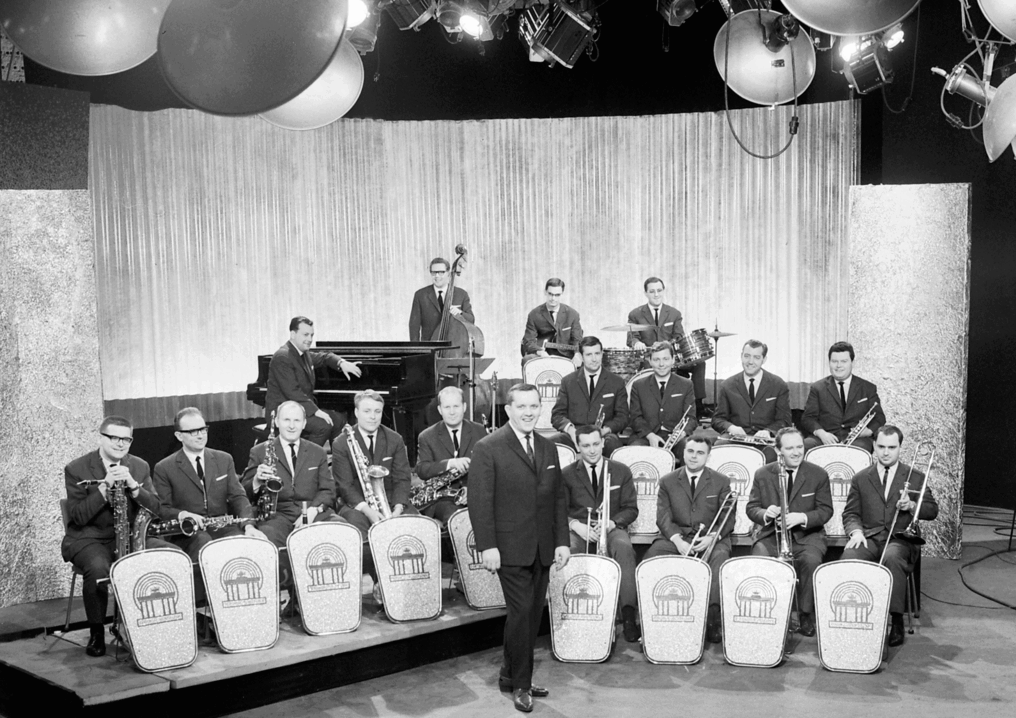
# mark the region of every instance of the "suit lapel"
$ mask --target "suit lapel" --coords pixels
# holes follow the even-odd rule
[[[107,472],[105,464],[97,449],[96,451],[92,456],[92,460],[90,463],[90,470],[94,479],[101,481],[104,480]]]
[[[788,498],[788,503],[794,500],[799,495],[806,480],[803,469],[804,467],[803,461],[795,471],[794,481],[791,494]]]
[[[176,464],[186,477],[192,481],[197,487],[203,491],[205,490],[191,462],[182,449],[177,452]],[[206,465],[204,469],[207,477],[209,469],[211,470],[206,461]],[[208,453],[204,452],[207,460]]]
[[[769,396],[769,392],[772,386],[772,381],[768,372],[763,372],[761,379],[758,381],[756,389],[756,404]]]
[[[837,382],[832,376],[828,376],[826,382],[827,389],[836,406],[840,407],[840,400]]]
[[[736,381],[738,393],[749,407],[753,406],[749,398],[748,392],[745,386],[745,376],[743,371],[737,375],[737,381]],[[760,391],[756,390],[756,401],[758,401]]]
[[[694,498],[691,490],[689,473],[686,467],[682,467],[681,474],[681,479],[680,483],[681,489],[685,492],[688,497],[690,505],[694,506]]]
[[[276,452],[278,459],[276,468],[277,470],[281,467],[282,471],[289,475],[291,484],[294,475],[290,468],[290,457],[287,445],[281,440],[281,436],[275,439],[276,445]]]
[[[456,455],[450,433],[447,425],[442,423],[438,432],[438,438],[439,442],[448,452],[452,457],[456,457]],[[460,450],[464,445],[465,437],[467,425],[464,420],[459,429],[459,440]]]

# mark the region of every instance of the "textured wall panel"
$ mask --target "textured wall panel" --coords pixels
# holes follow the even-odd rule
[[[970,185],[964,184],[893,186],[857,186],[851,188],[850,231],[850,291],[849,336],[859,354],[855,367],[858,374],[878,384],[888,422],[899,425],[906,436],[902,457],[909,462],[916,440],[931,440],[938,450],[930,484],[941,507],[938,519],[925,529],[927,555],[960,558],[965,450],[970,261]]]
[[[58,553],[63,533],[58,500],[64,497],[63,465],[96,446],[96,433],[102,414],[96,315],[94,248],[88,191],[72,191],[0,191],[0,276],[3,285],[0,294],[0,565],[0,606],[66,595],[71,572]]]

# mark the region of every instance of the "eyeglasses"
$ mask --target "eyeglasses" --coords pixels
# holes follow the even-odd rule
[[[208,432],[208,427],[206,426],[188,430],[178,430],[178,433],[182,433],[194,436],[204,434]]]
[[[443,270],[439,271],[432,271],[429,273],[433,276],[441,276],[446,274],[449,272],[446,270]]]
[[[131,437],[126,437],[110,435],[105,433],[100,432],[100,434],[113,443],[116,444],[130,445],[134,439]]]

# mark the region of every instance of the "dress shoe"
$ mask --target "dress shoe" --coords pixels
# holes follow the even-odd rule
[[[891,624],[888,639],[888,647],[897,647],[903,644],[905,639],[905,633],[902,621],[898,622],[893,620]]]
[[[530,693],[533,697],[537,697],[541,698],[549,696],[549,691],[547,687],[540,686],[533,684],[530,688]]]
[[[634,643],[640,640],[642,633],[638,624],[631,618],[625,618],[623,621],[623,634],[626,641],[630,643]]]
[[[810,613],[800,613],[800,626],[798,630],[800,634],[810,638],[816,634],[816,628],[813,615]]]
[[[533,708],[533,697],[529,690],[525,689],[518,689],[513,692],[513,702],[516,709],[523,712],[532,712]]]
[[[710,621],[707,623],[706,638],[709,643],[718,644],[722,642],[722,631],[720,622],[716,621]]]
[[[505,693],[511,693],[513,690],[513,686],[510,678],[503,676],[499,676],[498,683],[499,688],[500,692]]]
[[[98,657],[106,655],[106,645],[104,637],[104,630],[102,626],[99,626],[98,629],[92,627],[90,637],[86,647],[86,654],[91,657]]]

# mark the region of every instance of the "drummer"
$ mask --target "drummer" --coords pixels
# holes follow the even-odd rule
[[[637,307],[629,312],[628,323],[646,326],[647,328],[636,331],[629,331],[627,338],[627,345],[635,350],[644,351],[659,341],[674,342],[685,334],[682,322],[682,315],[679,310],[663,302],[665,289],[664,281],[657,277],[648,277],[644,283],[644,291],[648,303]],[[708,415],[704,407],[706,365],[704,360],[692,366],[675,370],[681,376],[691,378],[696,398],[696,413],[698,419]],[[644,365],[649,366],[648,356]]]

